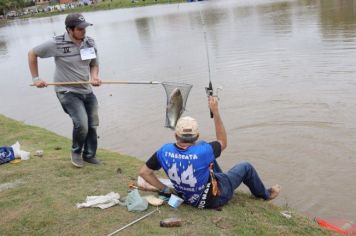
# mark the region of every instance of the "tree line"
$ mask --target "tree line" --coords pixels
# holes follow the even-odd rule
[[[11,10],[16,10],[21,9],[25,7],[32,6],[34,5],[34,3],[33,1],[19,0],[0,0],[0,14],[1,14],[5,15],[6,13],[7,12]]]

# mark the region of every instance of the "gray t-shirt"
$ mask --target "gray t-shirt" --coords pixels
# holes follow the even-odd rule
[[[42,44],[37,46],[33,49],[37,56],[41,58],[45,58],[54,57],[55,62],[56,66],[54,76],[54,82],[66,82],[89,81],[90,77],[90,67],[93,66],[98,65],[99,63],[96,45],[93,39],[89,37],[85,37],[79,48],[77,47],[66,32],[62,35],[54,37],[53,40],[48,41]],[[83,94],[87,94],[92,92],[92,87],[88,84],[82,84],[84,85],[55,86],[55,92],[64,92],[68,91]],[[96,56],[97,57],[93,59],[83,60],[81,59],[80,50],[85,48],[94,48]]]

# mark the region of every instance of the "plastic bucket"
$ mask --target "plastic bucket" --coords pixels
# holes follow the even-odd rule
[[[172,193],[170,199],[169,197],[168,205],[169,205],[174,208],[178,208],[184,201],[184,200],[177,196],[173,194]]]

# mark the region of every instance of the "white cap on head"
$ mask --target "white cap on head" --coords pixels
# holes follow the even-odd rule
[[[194,118],[187,116],[180,118],[177,123],[175,129],[175,133],[180,137],[195,137],[199,134],[198,125],[197,121]]]

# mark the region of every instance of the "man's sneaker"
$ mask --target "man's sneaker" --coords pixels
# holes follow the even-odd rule
[[[93,158],[83,158],[84,161],[92,164],[101,164],[101,162],[97,159],[95,157]]]
[[[79,168],[83,167],[84,165],[83,159],[82,159],[81,155],[73,152],[71,154],[71,163],[75,166]]]

